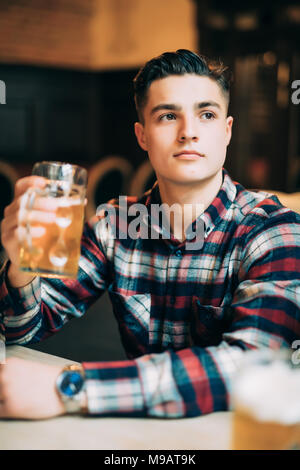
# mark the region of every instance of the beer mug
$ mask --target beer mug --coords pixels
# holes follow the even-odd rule
[[[232,396],[233,419],[232,424],[232,435],[231,450],[273,450],[300,449],[300,367],[293,362],[291,353],[289,349],[282,349],[276,350],[265,349],[245,352],[245,358],[238,373],[233,381]]]
[[[20,228],[19,249],[20,270],[45,277],[58,278],[73,278],[77,277],[84,217],[84,209],[87,181],[87,171],[79,166],[60,162],[39,162],[33,166],[32,174],[45,178],[45,188],[31,188],[25,193],[23,203],[23,216],[19,224]],[[39,217],[36,208],[40,206],[47,201],[55,212],[55,220],[43,220],[41,212]]]

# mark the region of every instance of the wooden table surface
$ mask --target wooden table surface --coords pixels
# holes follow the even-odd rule
[[[36,450],[42,449],[75,450],[96,450],[100,449],[109,450],[197,450],[214,450],[229,449],[231,428],[231,412],[219,412],[195,418],[174,419],[130,418],[65,416],[44,420],[35,421],[15,420],[0,420],[0,450],[8,449],[19,450],[25,449]],[[19,346],[11,346],[6,348],[6,357],[12,356],[30,360],[34,360],[49,364],[64,364],[72,362],[68,360]]]

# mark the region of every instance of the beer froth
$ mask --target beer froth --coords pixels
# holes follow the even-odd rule
[[[267,365],[261,364],[257,364],[247,367],[244,373],[242,371],[236,380],[234,390],[234,399],[235,407],[246,410],[248,414],[251,414],[260,421],[273,421],[287,425],[298,423],[300,422],[300,369],[294,369],[279,360],[273,360],[275,361]]]

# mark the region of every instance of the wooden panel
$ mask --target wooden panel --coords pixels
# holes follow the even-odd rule
[[[1,0],[0,5],[0,56],[2,62],[14,62],[36,64],[61,65],[65,67],[88,67],[90,63],[89,36],[90,19],[93,12],[93,0],[53,0],[49,2],[43,2],[36,0],[17,1]]]
[[[179,48],[188,48],[195,49],[197,45],[195,18],[195,6],[191,0],[55,0],[49,1],[33,0],[0,0],[0,62],[39,64],[95,70],[129,68],[141,65],[145,60],[166,50],[173,50]]]

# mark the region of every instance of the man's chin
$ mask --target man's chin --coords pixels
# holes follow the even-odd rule
[[[216,169],[209,171],[201,171],[201,174],[199,175],[200,171],[199,173],[194,175],[181,173],[177,175],[177,174],[172,177],[170,177],[164,178],[166,182],[168,181],[171,183],[178,185],[200,185],[206,183],[210,181],[210,182],[214,179],[218,179],[218,175],[223,172],[221,167],[220,169]]]

